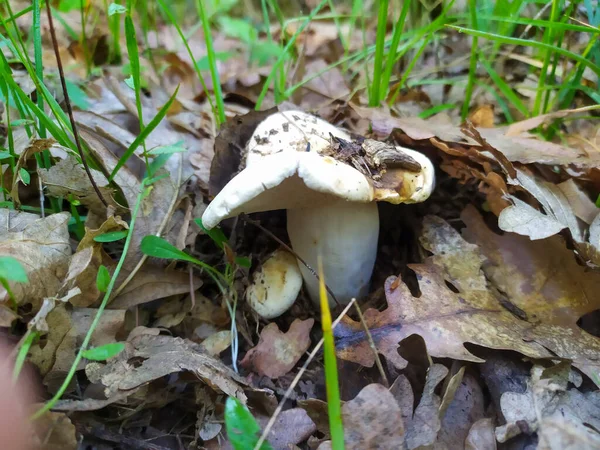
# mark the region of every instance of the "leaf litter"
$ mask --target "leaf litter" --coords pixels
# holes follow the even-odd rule
[[[298,108],[312,112],[360,137],[408,147],[429,156],[438,170],[438,187],[429,201],[418,206],[381,208],[382,233],[371,291],[361,302],[363,318],[348,312],[334,330],[338,358],[349,362],[341,370],[361,375],[341,377],[346,448],[515,448],[599,448],[600,440],[598,389],[600,382],[600,330],[597,325],[600,254],[600,215],[593,196],[600,192],[598,126],[583,116],[597,114],[592,104],[517,119],[508,126],[494,95],[477,87],[465,122],[453,111],[426,115],[429,109],[464,98],[464,83],[407,85],[393,104],[371,108],[364,93],[365,73],[330,64],[362,48],[375,34],[359,35],[346,23],[320,19],[301,31],[297,21],[243,34],[231,26],[246,24],[215,12],[217,69],[225,95],[225,122],[220,127],[194,70],[208,61],[203,31],[196,27],[187,35],[193,61],[171,25],[162,24],[147,35],[148,52],[141,59],[144,86],[139,115],[135,96],[120,68],[106,66],[103,75],[89,79],[83,67],[91,49],[97,68],[107,61],[103,48],[110,34],[101,20],[86,24],[86,43],[59,32],[60,51],[69,81],[83,81],[85,100],[74,114],[90,159],[92,177],[109,205],[101,203],[74,150],[51,139],[13,129],[14,174],[3,165],[3,197],[17,209],[27,206],[39,213],[1,209],[0,256],[12,256],[23,266],[29,282],[3,281],[0,321],[7,334],[36,333],[26,361],[40,377],[44,401],[61,387],[103,299],[96,277],[102,265],[114,274],[126,239],[102,242],[95,238],[120,230],[131,234],[123,269],[92,336],[91,347],[123,341],[125,350],[104,362],[81,360],[62,398],[38,424],[52,430],[38,448],[76,448],[79,442],[126,443],[133,448],[179,448],[232,448],[223,425],[225,397],[235,397],[247,404],[263,430],[287,390],[290,398],[267,437],[273,448],[330,448],[322,355],[306,357],[321,336],[319,315],[304,291],[288,313],[272,321],[260,320],[242,300],[230,311],[227,297],[206,271],[189,263],[149,258],[139,248],[144,236],[155,235],[215,268],[225,270],[239,256],[250,259],[250,268],[237,266],[229,286],[241,300],[253,272],[279,244],[240,218],[222,224],[227,239],[220,247],[195,223],[213,197],[243,166],[245,147],[258,123],[274,111]],[[285,43],[297,30],[299,34],[285,58],[288,86],[302,83],[294,92],[267,92],[259,111],[252,111],[273,62],[283,54],[278,39]],[[537,89],[535,75],[527,72],[536,59],[512,52],[503,55],[517,63],[517,71],[503,74],[531,109],[534,99],[527,86]],[[177,88],[179,93],[161,121],[110,180],[110,175],[140,134],[140,118],[147,126]],[[435,52],[426,50],[415,78],[439,71],[440,60],[463,64],[445,43]],[[129,226],[146,170],[146,156],[152,164],[159,161],[167,155],[141,205],[135,228]],[[285,219],[276,211],[255,214],[262,225],[286,242]],[[82,32],[80,11],[61,12],[61,19],[78,36]],[[28,95],[37,90],[27,74],[15,66],[12,74]],[[56,63],[43,39],[48,86],[55,82]],[[539,135],[552,135],[557,120],[562,120],[563,139],[543,140]],[[41,197],[64,199],[63,210],[51,210]],[[464,36],[448,32],[453,45],[470,47]],[[30,13],[15,19],[23,31],[31,27]],[[38,167],[34,162],[48,151],[51,167]],[[103,9],[93,1],[87,8],[105,20]],[[391,387],[374,367],[378,356]],[[214,94],[213,81],[202,67],[209,93]]]

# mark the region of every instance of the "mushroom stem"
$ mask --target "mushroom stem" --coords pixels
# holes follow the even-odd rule
[[[362,203],[339,200],[324,205],[310,208],[287,209],[287,224],[288,234],[294,251],[312,267],[317,267],[319,253],[322,258],[325,280],[340,303],[347,304],[354,298],[359,298],[367,293],[376,257],[379,229],[379,217],[376,202]],[[304,265],[299,265],[309,294],[314,303],[319,304],[319,282]],[[335,306],[333,300],[329,298],[330,306]]]

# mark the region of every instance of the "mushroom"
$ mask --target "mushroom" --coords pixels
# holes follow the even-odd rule
[[[253,275],[253,282],[246,291],[246,299],[249,305],[262,317],[266,319],[271,319],[279,316],[292,306],[296,299],[302,286],[302,276],[295,257],[287,251],[279,249],[274,252]]]
[[[316,117],[300,111],[287,111],[273,114],[259,124],[246,147],[245,167],[219,192],[204,212],[202,219],[204,226],[210,229],[223,220],[240,214],[281,209],[287,209],[287,228],[292,248],[310,267],[316,267],[318,255],[322,256],[325,281],[339,302],[344,304],[367,293],[376,257],[379,229],[379,219],[376,201],[386,201],[394,204],[422,202],[428,198],[434,186],[434,171],[432,163],[421,153],[401,147],[394,147],[372,140],[354,142],[349,134]],[[299,265],[309,294],[318,305],[319,297],[318,281],[304,265]],[[401,163],[386,163],[395,159]]]

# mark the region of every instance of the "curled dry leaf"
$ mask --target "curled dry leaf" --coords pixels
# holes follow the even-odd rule
[[[540,366],[533,366],[531,373],[531,378],[526,393],[516,393],[508,392],[502,395],[501,402],[501,408],[507,424],[497,427],[495,432],[498,442],[504,442],[526,431],[530,433],[538,430],[546,439],[554,435],[557,437],[562,435],[561,439],[574,439],[569,437],[573,429],[582,430],[581,443],[594,442],[596,449],[600,441],[600,405],[600,395],[598,391],[594,392],[582,393],[576,389],[568,389],[568,376],[570,369],[568,364],[560,363],[556,371],[557,366],[546,369]],[[550,427],[558,426],[560,430],[542,430],[545,426]]]
[[[342,407],[342,418],[344,426],[344,438],[345,448],[349,450],[358,450],[376,448],[396,449],[400,450],[405,449],[405,431],[400,408],[393,395],[381,384],[370,384],[363,388],[355,398],[345,403]]]
[[[86,368],[86,373],[91,382],[101,382],[105,387],[105,392],[108,398],[119,392],[134,390],[140,386],[170,374],[189,370],[214,389],[239,399],[245,404],[246,398],[243,389],[246,384],[240,376],[217,359],[205,353],[199,345],[183,339],[169,336],[143,334],[134,337],[129,340],[125,350],[104,365],[90,363]]]
[[[70,215],[66,213],[55,214],[42,219],[32,214],[14,212],[4,208],[0,213],[0,221],[3,230],[0,234],[0,256],[11,256],[17,259],[26,271],[28,278],[28,283],[9,283],[17,304],[30,303],[34,305],[34,311],[38,309],[43,298],[56,295],[67,272],[71,250],[69,243],[68,223]],[[4,302],[8,301],[8,294],[4,287],[0,287],[0,299]]]
[[[271,323],[264,328],[261,333],[259,343],[253,348],[248,351],[240,364],[244,367],[254,371],[262,376],[267,376],[271,378],[277,378],[282,376],[289,372],[295,365],[310,345],[310,339],[309,335],[314,323],[314,319],[308,319],[303,321],[299,319],[295,319],[292,323],[287,333],[281,332],[276,323]]]

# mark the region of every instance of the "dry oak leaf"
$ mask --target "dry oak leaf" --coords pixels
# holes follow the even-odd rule
[[[134,392],[138,387],[170,374],[188,371],[195,374],[213,389],[239,399],[245,404],[247,399],[243,389],[247,385],[242,378],[219,360],[205,353],[200,345],[184,339],[161,335],[155,336],[148,334],[140,334],[129,340],[124,351],[103,365],[96,363],[91,363],[86,366],[86,373],[91,382],[101,382],[105,387],[106,396],[110,397],[120,392],[129,391]]]
[[[342,416],[344,427],[344,441],[346,450],[381,449],[395,449],[402,450],[406,449],[405,442],[405,431],[402,419],[402,412],[393,394],[381,384],[370,384],[363,388],[355,398],[345,403],[342,407]]]
[[[583,393],[574,388],[568,389],[570,366],[564,363],[560,363],[555,366],[547,368],[539,366],[534,366],[531,371],[531,376],[526,393],[505,392],[501,397],[500,406],[507,423],[495,429],[496,438],[500,442],[504,442],[520,434],[525,430],[529,432],[537,431],[544,435],[551,436],[551,430],[544,430],[543,427],[553,427],[557,425],[554,420],[562,422],[561,428],[571,425],[583,431],[582,441],[594,441],[597,449],[600,442],[600,391]]]
[[[311,318],[303,321],[299,319],[295,319],[291,325],[287,333],[281,332],[276,323],[271,323],[262,330],[258,344],[247,352],[240,364],[245,367],[263,376],[267,376],[271,378],[278,378],[288,373],[295,365],[310,345],[310,338],[309,334],[315,320]]]
[[[542,345],[561,358],[571,359],[574,365],[588,375],[596,375],[600,369],[600,339],[583,331],[576,322],[586,314],[600,308],[600,274],[588,271],[577,263],[573,254],[559,235],[540,241],[531,241],[526,237],[510,233],[499,235],[490,230],[474,207],[467,207],[460,217],[468,227],[462,231],[465,239],[476,244],[484,258],[482,269],[491,285],[506,298],[511,306],[530,322],[526,327],[515,327],[513,333],[519,333],[520,338],[531,343],[535,342]]]
[[[469,243],[453,228],[440,218],[429,216],[425,218],[421,240],[425,248],[434,254],[422,264],[411,265],[417,276],[421,292],[420,298],[416,298],[400,280],[391,276],[384,285],[389,307],[381,312],[371,309],[364,314],[378,350],[400,369],[407,363],[397,352],[398,342],[414,333],[423,337],[432,356],[482,362],[462,345],[467,342],[490,348],[513,350],[534,358],[556,356],[573,360],[576,366],[589,375],[599,370],[600,340],[580,329],[576,323],[581,316],[600,307],[600,299],[596,294],[600,289],[600,275],[589,273],[577,264],[573,255],[558,235],[542,241],[531,241],[526,237],[509,233],[499,236],[489,229],[475,208],[469,206],[461,216],[467,227],[463,232]],[[338,341],[338,356],[368,366],[373,364],[373,356],[365,340],[360,324],[345,317],[335,330]]]
[[[32,214],[20,213],[3,209],[0,213],[0,223],[3,230],[0,234],[0,256],[11,256],[17,259],[26,271],[28,278],[28,283],[11,283],[11,288],[17,303],[32,303],[36,311],[43,298],[56,295],[67,272],[71,251],[69,240],[68,223],[70,215],[66,213],[54,214],[42,219]],[[8,295],[4,287],[0,287],[0,302],[8,301]]]

